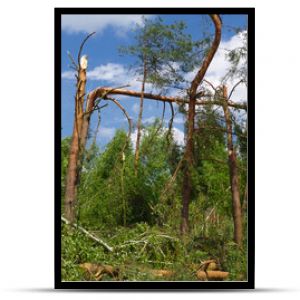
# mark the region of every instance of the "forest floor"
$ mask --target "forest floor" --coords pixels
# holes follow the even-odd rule
[[[187,281],[210,280],[247,281],[247,253],[243,250],[238,250],[234,243],[211,231],[207,236],[190,235],[184,238],[178,236],[169,228],[150,226],[145,223],[139,223],[128,227],[104,228],[88,231],[105,242],[114,250],[110,251],[99,243],[90,239],[87,235],[76,229],[62,223],[62,281],[89,281],[100,280],[109,281],[113,280],[132,281]]]

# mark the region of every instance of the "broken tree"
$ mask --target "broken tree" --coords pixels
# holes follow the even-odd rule
[[[203,62],[201,67],[192,82],[189,94],[187,136],[186,146],[184,156],[184,172],[183,187],[182,191],[183,195],[182,211],[181,232],[183,234],[187,234],[189,227],[189,206],[191,197],[192,189],[192,182],[191,173],[193,164],[194,148],[194,131],[195,113],[195,109],[197,102],[197,96],[198,88],[201,83],[212,60],[219,46],[221,39],[221,32],[222,24],[221,20],[219,16],[214,14],[215,15],[210,15],[215,27],[215,34],[213,42],[210,49],[207,54]]]
[[[73,69],[74,68],[77,72],[76,76],[76,80],[77,78],[75,101],[75,109],[73,131],[69,154],[68,167],[66,177],[66,185],[64,205],[64,210],[65,216],[72,224],[75,220],[75,211],[77,195],[77,186],[78,184],[81,159],[83,148],[81,145],[81,133],[84,116],[84,98],[86,91],[86,82],[87,56],[80,56],[84,45],[88,38],[95,33],[91,33],[85,38],[80,47],[78,54],[77,64],[70,54]]]

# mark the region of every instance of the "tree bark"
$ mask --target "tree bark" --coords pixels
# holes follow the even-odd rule
[[[187,138],[185,151],[184,156],[184,172],[183,187],[182,194],[183,192],[182,213],[182,217],[180,229],[182,234],[186,234],[189,229],[189,205],[191,197],[192,191],[192,179],[191,172],[193,167],[194,155],[194,129],[195,109],[197,101],[197,90],[202,81],[211,62],[217,50],[220,43],[221,37],[221,31],[222,25],[220,17],[217,15],[210,15],[215,27],[215,35],[214,40],[209,51],[204,60],[201,67],[197,73],[191,85],[189,96],[188,119]]]
[[[228,96],[227,87],[223,85],[223,109],[226,123],[227,133],[228,162],[229,167],[230,171],[230,181],[232,197],[233,220],[234,222],[234,240],[240,247],[242,244],[243,235],[242,224],[242,215],[240,199],[239,183],[237,162],[236,153],[233,144],[232,123],[231,119],[231,115],[227,104]]]
[[[244,196],[242,208],[242,213],[243,215],[247,214],[248,202],[248,184],[246,183],[244,194]]]
[[[67,172],[66,179],[66,187],[64,205],[64,210],[65,216],[69,222],[74,223],[76,214],[75,212],[77,191],[78,173],[79,164],[80,156],[80,134],[82,126],[84,114],[83,111],[84,99],[86,84],[86,70],[79,68],[77,76],[77,81],[75,101],[75,111],[73,131],[72,138],[69,155],[69,159]]]
[[[99,87],[89,93],[89,96],[91,100],[91,103],[97,99],[102,97],[102,95],[123,95],[132,97],[141,98],[141,92],[135,92],[137,91],[116,88],[108,87]],[[179,97],[173,97],[153,94],[151,93],[144,93],[144,99],[155,100],[166,102],[182,104],[189,104],[189,100],[184,99]],[[196,105],[211,105],[213,104],[218,105],[222,105],[222,101],[218,100],[201,100],[197,98],[196,101]],[[228,101],[228,105],[235,108],[247,110],[247,103],[235,103],[232,101]]]
[[[142,123],[143,105],[144,99],[145,83],[147,74],[146,63],[144,60],[143,73],[143,79],[141,91],[140,103],[138,119],[137,124],[137,135],[136,144],[135,155],[134,166],[135,174],[137,177],[138,171],[139,153],[140,147],[141,129]]]

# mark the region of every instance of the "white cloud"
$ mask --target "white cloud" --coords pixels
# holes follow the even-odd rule
[[[143,119],[143,123],[147,124],[151,124],[155,121],[156,117],[154,116],[153,116]]]
[[[137,131],[137,129],[135,129],[135,130],[132,134],[131,132],[130,140],[131,138],[131,143],[132,143],[134,150],[136,147]],[[143,128],[141,131],[141,137],[143,137],[145,133],[145,131]]]
[[[242,34],[236,34],[226,41],[221,41],[219,48],[216,53],[212,62],[210,65],[206,76],[209,77],[216,77],[220,78],[224,77],[230,66],[230,64],[227,59],[226,54],[230,51],[236,48],[243,46],[243,39],[241,35]]]
[[[237,34],[227,41],[222,41],[216,54],[211,64],[205,77],[208,80],[215,86],[217,86],[221,83],[221,79],[225,76],[228,71],[230,64],[227,59],[226,55],[229,51],[242,46],[243,42],[241,34]],[[236,102],[242,102],[247,101],[247,90],[246,85],[242,84],[237,87],[232,95],[232,100]],[[226,84],[228,86],[229,92],[233,88],[234,84],[236,84],[239,78],[234,78],[227,81]],[[243,63],[242,59],[240,63]]]
[[[182,115],[179,117],[175,117],[173,121],[174,124],[184,124],[185,122],[185,121]]]
[[[139,111],[139,104],[138,103],[134,103],[132,107],[132,111],[137,114]]]
[[[112,26],[116,31],[117,35],[122,35],[136,24],[142,24],[142,15],[106,15],[62,15],[62,30],[68,33],[76,33],[80,32],[89,33],[95,31],[100,34],[106,27]]]
[[[174,127],[172,131],[173,132],[173,136],[175,141],[178,145],[183,146],[184,144],[184,132],[175,127]]]
[[[118,82],[123,79],[128,72],[123,65],[114,63],[107,63],[109,64],[101,65],[96,67],[92,70],[87,72],[87,78],[90,80],[101,80],[111,82]]]
[[[132,89],[137,91],[141,89],[141,80],[137,74],[135,69],[129,69],[124,65],[116,63],[109,63],[100,65],[91,70],[87,71],[87,79],[93,81],[104,81],[107,85],[115,87],[120,86],[128,85]],[[62,79],[75,79],[75,71],[64,71],[61,75]],[[146,83],[146,91],[151,89],[151,85]]]
[[[113,138],[114,135],[116,130],[115,128],[105,127],[100,127],[99,132],[99,138],[103,137],[109,139]]]
[[[64,79],[75,79],[75,72],[73,71],[64,71],[63,73],[62,71],[61,77]]]
[[[87,71],[87,76],[88,80],[92,80],[105,81],[111,83],[111,84],[120,83],[122,82],[124,84],[127,82],[136,80],[137,79],[135,75],[134,76],[134,71],[129,71],[124,65],[115,63],[108,63],[103,65],[97,66],[93,69],[89,71]],[[62,78],[67,79],[74,79],[75,77],[75,71],[65,71],[63,72],[62,73]]]
[[[209,81],[216,87],[221,84],[221,81],[224,77],[228,71],[230,64],[227,59],[226,54],[228,54],[228,51],[232,50],[243,45],[243,42],[241,34],[237,34],[232,37],[226,41],[221,41],[220,45],[209,67],[205,76],[205,79]],[[232,95],[231,99],[236,102],[242,102],[247,101],[247,90],[246,85],[242,84],[237,87]],[[192,72],[186,74],[185,79],[190,83],[194,78],[198,69],[197,69]],[[226,84],[228,87],[229,92],[234,85],[240,78],[234,78],[227,81]],[[209,85],[205,86],[213,92]]]

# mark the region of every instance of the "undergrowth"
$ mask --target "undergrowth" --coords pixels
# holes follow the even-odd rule
[[[220,263],[221,270],[228,271],[230,275],[228,279],[233,281],[242,280],[247,280],[247,266],[246,255],[243,250],[238,250],[235,244],[231,242],[226,242],[222,236],[218,236],[214,231],[213,237],[196,236],[192,234],[187,238],[183,239],[176,235],[171,229],[157,226],[150,226],[145,223],[139,223],[130,227],[103,228],[92,233],[98,236],[114,248],[114,252],[109,252],[99,244],[95,242],[79,231],[62,223],[62,281],[83,281],[87,280],[86,274],[79,265],[86,262],[108,265],[119,268],[120,272],[120,276],[119,280],[130,281],[146,281],[163,280],[190,281],[197,280],[195,273],[202,261],[212,259],[216,259]],[[150,270],[171,270],[175,274],[167,278],[158,278],[153,275]],[[102,280],[108,281],[114,279],[105,274]]]

